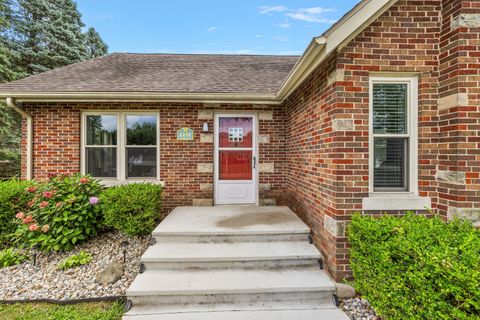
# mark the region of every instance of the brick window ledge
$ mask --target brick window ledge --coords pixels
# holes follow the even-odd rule
[[[427,197],[421,197],[417,195],[409,193],[373,193],[368,197],[363,199],[363,210],[425,210],[431,208],[431,198]]]
[[[124,185],[135,183],[149,183],[161,185],[163,187],[164,187],[166,182],[155,179],[130,179],[126,180],[106,179],[99,179],[100,184],[101,184],[106,187],[110,187]]]

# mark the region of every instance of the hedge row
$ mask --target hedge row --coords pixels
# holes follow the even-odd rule
[[[387,319],[480,319],[480,233],[469,222],[455,221],[446,223],[438,217],[430,218],[410,213],[403,217],[384,216],[380,218],[355,215],[349,228],[348,237],[351,244],[351,266],[354,277],[354,286],[372,305],[379,315]]]

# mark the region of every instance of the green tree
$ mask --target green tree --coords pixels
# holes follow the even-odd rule
[[[12,8],[12,4],[10,0],[0,0],[0,83],[13,80],[17,77],[12,61],[13,60],[14,52],[12,51],[10,39],[8,34],[14,17]]]
[[[86,33],[82,33],[83,23],[75,2],[71,0],[0,0],[0,83],[14,80],[91,58],[106,54],[108,48],[94,28],[90,28]],[[7,107],[4,103],[0,102],[0,178],[18,174],[20,166],[21,118],[17,113]]]
[[[8,108],[3,102],[0,102],[0,179],[4,177],[10,177],[18,174],[20,167],[20,155],[19,151],[21,136],[17,128],[19,128],[21,123],[21,117],[13,111]],[[0,0],[0,83],[13,80],[18,76],[12,63],[14,54],[11,48],[11,44],[8,33],[12,24],[13,16],[12,4],[10,0]]]
[[[108,47],[102,39],[97,31],[92,27],[88,29],[88,30],[85,34],[85,44],[88,58],[95,58],[101,56],[102,56],[108,53]]]
[[[71,0],[18,0],[17,18],[13,27],[13,32],[15,36],[16,47],[19,57],[18,65],[21,66],[26,74],[30,75],[46,71],[80,61],[87,59],[86,49],[84,43],[84,37],[81,30],[84,25],[75,3]]]

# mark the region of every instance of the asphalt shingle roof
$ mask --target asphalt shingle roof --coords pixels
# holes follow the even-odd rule
[[[153,92],[178,93],[239,93],[274,94],[280,87],[299,58],[299,56],[225,55],[201,54],[146,54],[114,53],[106,56],[70,65],[26,78],[0,85],[0,93],[31,92]]]

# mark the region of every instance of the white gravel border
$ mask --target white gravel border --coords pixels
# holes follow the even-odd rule
[[[357,297],[356,298],[346,299],[341,302],[340,308],[348,315],[351,320],[381,320],[380,316],[377,316],[375,312],[372,308],[367,300]]]
[[[0,300],[50,299],[59,300],[66,300],[125,295],[127,289],[139,272],[140,258],[150,244],[151,236],[137,237],[129,237],[119,232],[110,232],[97,235],[95,238],[77,246],[73,251],[59,253],[41,254],[37,255],[37,264],[33,267],[32,260],[32,250],[27,253],[31,260],[15,266],[0,268]],[[122,241],[128,241],[125,272],[122,278],[115,283],[104,286],[95,283],[96,274],[104,269],[110,263],[116,260],[123,260]],[[86,265],[64,271],[57,269],[57,263],[65,258],[77,253],[82,250],[92,254],[92,261]]]

